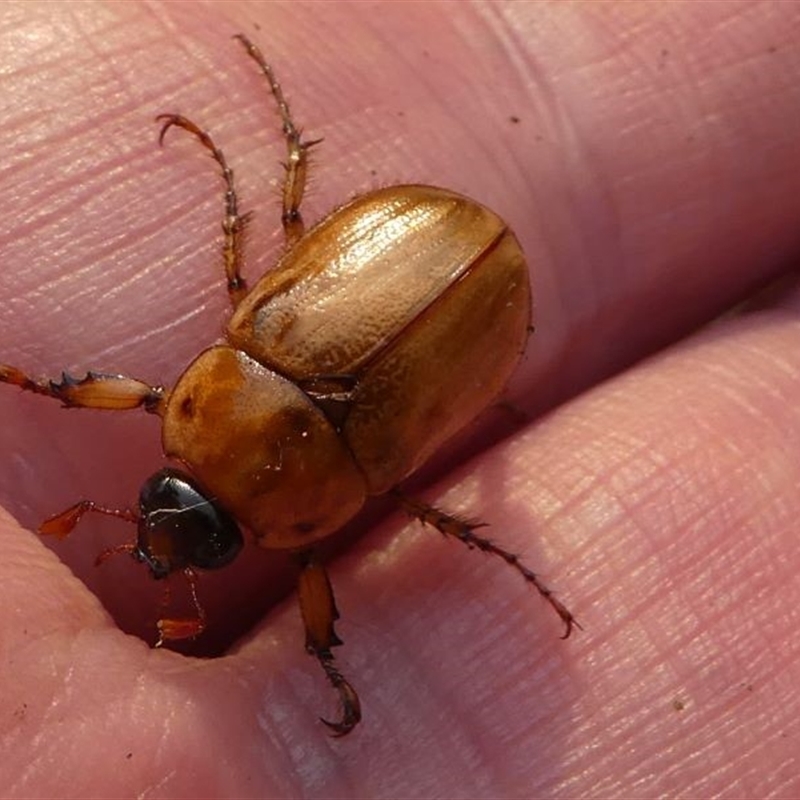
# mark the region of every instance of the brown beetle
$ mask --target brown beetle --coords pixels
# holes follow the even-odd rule
[[[242,35],[237,37],[265,75],[278,107],[288,148],[282,218],[287,250],[277,264],[249,291],[240,273],[246,215],[239,214],[232,170],[210,136],[182,115],[162,114],[160,141],[172,126],[195,136],[217,161],[225,183],[224,264],[233,313],[224,342],[206,349],[191,363],[170,391],[125,376],[89,373],[79,381],[64,375],[60,382],[34,380],[16,368],[0,364],[0,381],[59,400],[66,406],[114,410],[139,408],[162,417],[163,452],[191,470],[162,469],[143,484],[137,512],[104,508],[87,499],[44,522],[40,532],[66,536],[88,510],[138,523],[137,541],[101,553],[127,552],[146,564],[156,579],[180,570],[189,578],[197,616],[159,620],[160,641],[194,637],[204,629],[204,613],[195,593],[196,569],[218,569],[234,559],[243,544],[237,520],[266,548],[296,551],[303,561],[298,590],[308,650],[316,656],[343,703],[341,719],[326,723],[338,736],[347,733],[361,720],[359,697],[335,666],[331,648],[341,643],[333,627],[338,616],[327,572],[313,556],[313,546],[355,516],[368,496],[390,492],[407,512],[447,535],[504,559],[544,596],[566,624],[565,638],[577,621],[518,558],[474,532],[479,526],[406,497],[396,487],[498,395],[524,351],[530,323],[530,287],[525,259],[516,238],[500,217],[472,200],[443,189],[419,185],[392,186],[357,197],[305,232],[300,210],[312,142],[302,140],[274,74],[259,50]]]

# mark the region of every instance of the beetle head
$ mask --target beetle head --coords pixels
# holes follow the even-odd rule
[[[146,564],[155,578],[161,579],[176,571],[192,567],[203,569],[217,569],[227,565],[237,556],[243,545],[243,539],[236,520],[213,499],[207,496],[190,475],[172,468],[164,468],[147,479],[141,489],[139,497],[139,515],[137,544],[133,552],[134,558]]]

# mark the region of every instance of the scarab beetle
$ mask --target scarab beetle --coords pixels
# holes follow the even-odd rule
[[[192,134],[214,157],[224,179],[223,259],[233,313],[223,342],[201,352],[169,390],[121,375],[89,373],[82,379],[36,380],[14,367],[0,364],[0,381],[59,400],[66,406],[113,410],[141,408],[162,418],[163,452],[188,470],[162,469],[144,483],[137,512],[108,509],[86,499],[44,523],[40,532],[66,536],[89,510],[138,523],[137,541],[106,551],[99,560],[121,549],[145,564],[156,579],[181,570],[190,581],[197,612],[193,618],[162,618],[158,623],[160,641],[198,636],[206,625],[195,591],[196,571],[225,567],[243,545],[237,522],[251,531],[262,547],[295,551],[302,556],[299,595],[308,651],[315,655],[341,700],[341,717],[327,724],[338,736],[349,732],[362,717],[357,693],[336,667],[331,648],[341,644],[333,628],[338,615],[326,570],[314,556],[314,546],[354,516],[368,497],[390,492],[407,512],[445,534],[504,559],[544,596],[566,624],[565,638],[576,623],[572,615],[515,556],[474,532],[478,526],[404,496],[397,486],[498,395],[523,353],[530,326],[531,303],[527,266],[517,238],[499,216],[476,202],[445,189],[421,185],[390,186],[356,197],[306,232],[300,211],[312,142],[302,139],[277,80],[259,49],[243,35],[236,36],[265,76],[278,108],[288,151],[281,209],[286,248],[277,265],[249,290],[240,272],[246,216],[239,212],[233,172],[210,135],[178,113],[160,115],[160,143],[173,126]]]

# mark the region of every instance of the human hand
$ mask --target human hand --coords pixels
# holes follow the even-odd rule
[[[294,599],[277,606],[226,658],[200,661],[151,648],[119,632],[92,595],[34,535],[4,518],[0,575],[2,782],[7,795],[300,796],[792,795],[798,789],[793,745],[798,676],[791,626],[797,602],[800,348],[792,270],[800,248],[800,57],[795,46],[800,14],[792,4],[514,5],[386,4],[373,14],[355,4],[256,6],[22,5],[0,8],[6,55],[3,176],[1,360],[46,374],[97,367],[168,384],[223,327],[227,302],[217,253],[221,193],[217,175],[189,140],[156,149],[155,113],[182,111],[212,130],[234,165],[246,208],[257,210],[248,247],[248,275],[257,276],[272,263],[281,243],[275,194],[283,146],[269,96],[229,34],[246,30],[267,52],[308,135],[326,137],[317,153],[306,214],[310,222],[356,192],[399,181],[422,181],[461,190],[504,215],[523,243],[533,275],[537,330],[507,398],[526,413],[555,410],[424,490],[425,500],[491,522],[490,534],[539,570],[586,627],[564,643],[552,612],[509,570],[392,515],[331,565],[345,643],[336,656],[363,698],[364,723],[347,738],[332,741],[316,718],[331,715],[334,697],[304,649]],[[159,464],[157,423],[149,417],[70,412],[6,388],[0,392],[0,501],[29,527],[83,496],[121,506],[134,501],[139,482]],[[128,560],[93,568],[95,554],[129,532],[102,522],[78,530],[58,551],[100,596],[126,631],[147,635],[158,612],[159,590]],[[200,581],[212,629],[243,630],[290,582],[272,580],[284,563],[252,547],[234,567]],[[789,280],[750,311],[687,335],[784,273]]]

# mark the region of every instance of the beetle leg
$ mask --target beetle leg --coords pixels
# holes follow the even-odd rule
[[[568,608],[556,598],[548,587],[539,579],[537,575],[523,564],[518,555],[511,553],[496,545],[490,540],[475,533],[475,529],[487,525],[484,523],[471,521],[447,514],[431,506],[412,499],[396,489],[391,492],[405,511],[422,522],[435,528],[445,536],[452,536],[465,544],[471,549],[476,548],[484,552],[496,555],[518,571],[526,581],[534,586],[540,594],[552,607],[565,625],[565,632],[561,638],[567,639],[574,628],[582,628]]]
[[[307,180],[308,160],[308,151],[322,139],[302,141],[301,133],[292,119],[287,101],[271,67],[266,61],[260,49],[243,34],[237,34],[234,38],[238,39],[260,68],[268,82],[282,120],[282,127],[287,146],[287,161],[284,166],[286,172],[283,189],[283,201],[282,220],[287,248],[304,234],[304,223],[300,212],[300,208]]]
[[[162,415],[165,393],[164,387],[159,386],[151,386],[143,382],[126,376],[89,372],[81,379],[76,379],[63,372],[60,383],[50,380],[33,379],[17,368],[0,363],[0,381],[17,386],[23,390],[60,400],[64,407],[74,407],[110,410],[128,410],[142,406],[146,412]]]
[[[250,214],[238,214],[238,199],[235,189],[233,171],[228,165],[223,153],[215,144],[209,133],[201,129],[189,119],[177,114],[161,114],[156,117],[157,121],[163,122],[158,142],[163,145],[164,136],[170,127],[179,127],[195,136],[210,153],[221,169],[226,188],[225,195],[225,210],[222,226],[224,236],[223,245],[223,256],[228,292],[232,304],[235,309],[247,292],[247,285],[241,273],[244,258],[243,245],[246,226],[250,218]]]
[[[332,730],[334,736],[343,736],[350,732],[361,719],[360,702],[357,693],[336,667],[330,648],[343,644],[334,631],[334,623],[339,617],[329,579],[324,566],[308,558],[299,577],[299,596],[301,612],[306,632],[306,649],[318,659],[329,681],[339,695],[342,706],[342,716],[340,721],[332,722],[322,718],[322,722]]]

